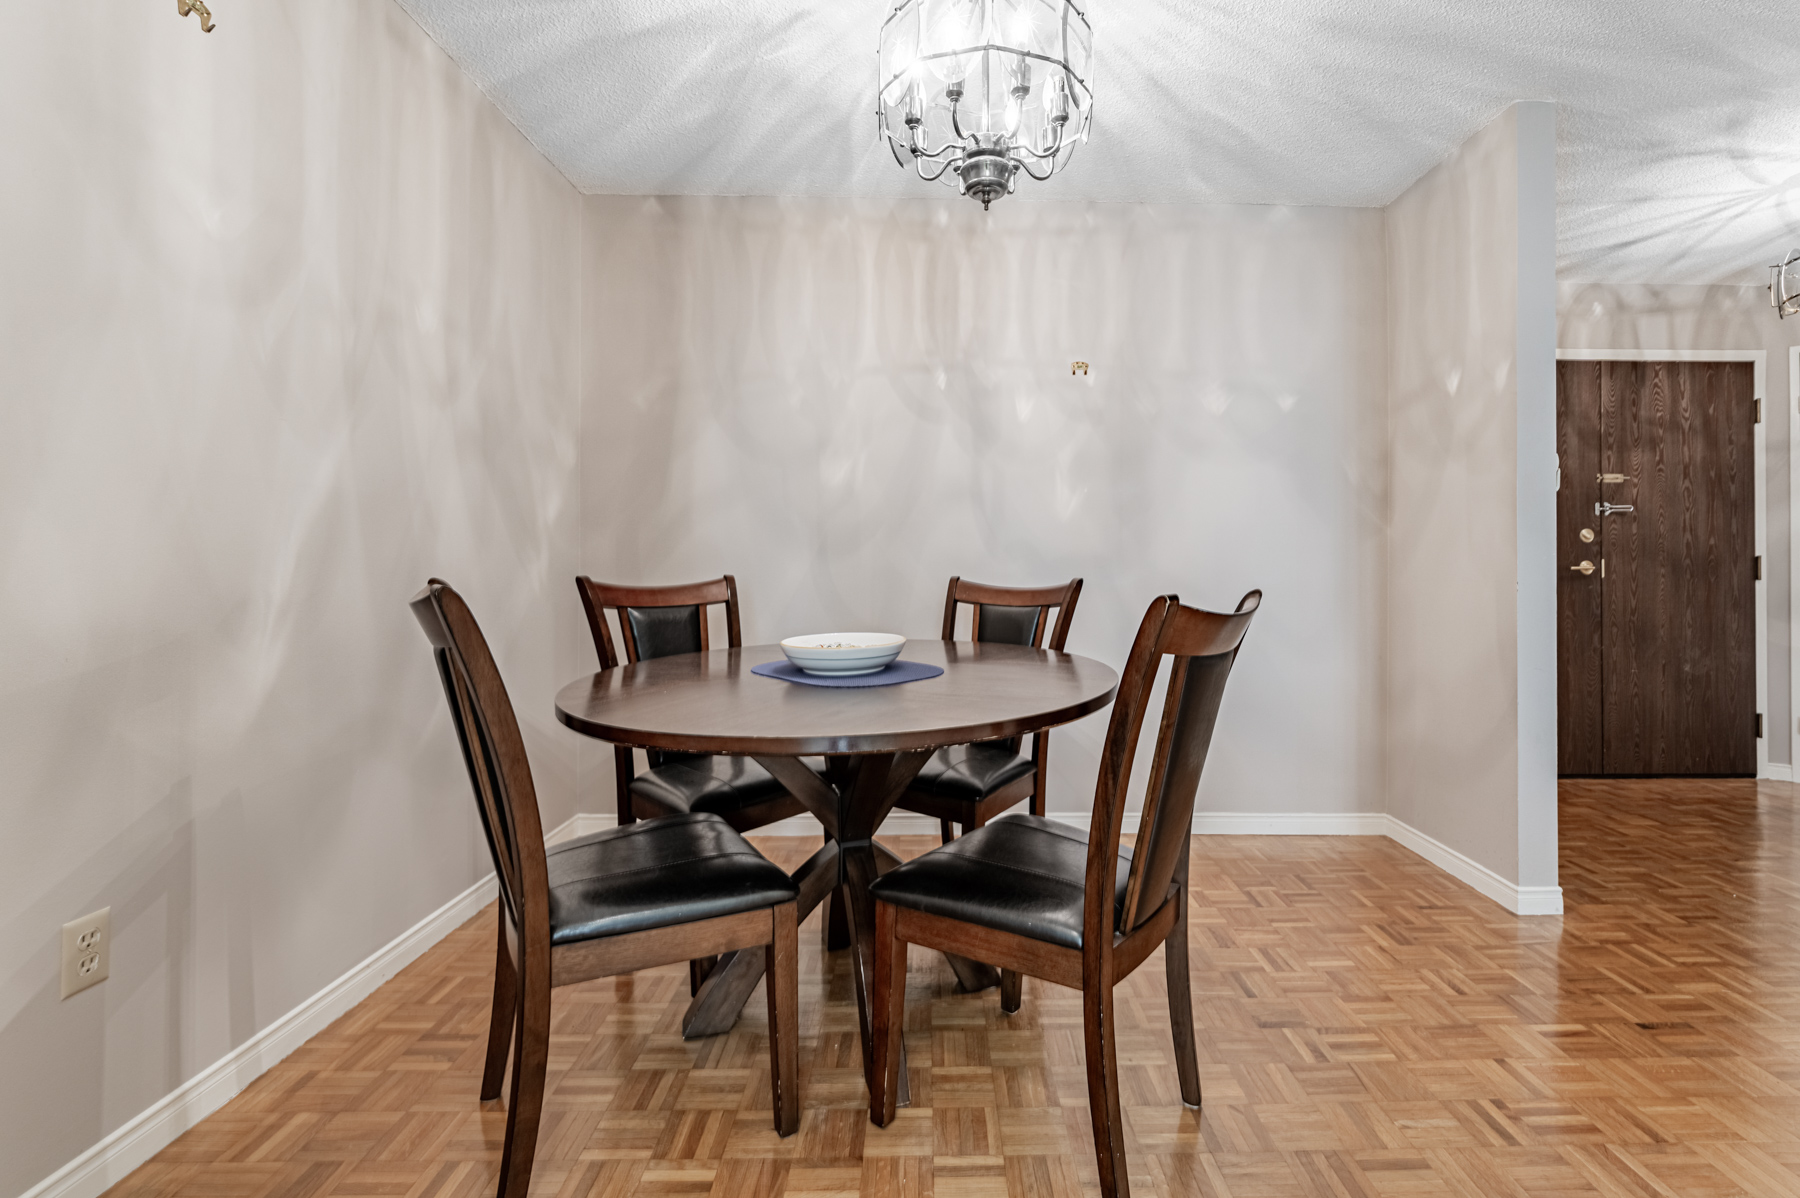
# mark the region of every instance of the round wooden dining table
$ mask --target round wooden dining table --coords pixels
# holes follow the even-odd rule
[[[1113,699],[1118,675],[1101,662],[1066,653],[993,642],[908,641],[901,658],[943,667],[940,676],[896,685],[824,688],[753,674],[752,666],[784,658],[777,644],[660,657],[601,671],[565,686],[556,697],[557,718],[572,730],[617,745],[682,752],[749,755],[776,777],[821,823],[830,839],[792,875],[800,887],[799,914],[802,919],[835,890],[846,900],[865,1070],[871,1067],[867,978],[871,962],[874,912],[867,887],[899,860],[873,837],[934,750],[940,747],[1019,736],[1058,726],[1100,710]],[[728,1030],[762,974],[761,950],[722,957],[708,974],[683,1019],[683,1035],[691,1038]],[[977,989],[998,979],[991,967],[951,958],[963,986]],[[827,756],[823,777],[800,758]]]

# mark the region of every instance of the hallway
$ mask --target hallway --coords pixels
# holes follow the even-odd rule
[[[1560,844],[1567,915],[1519,920],[1385,838],[1196,837],[1191,927],[1205,1112],[1183,1110],[1176,1091],[1160,966],[1142,968],[1126,983],[1120,1059],[1136,1194],[1261,1196],[1540,1195],[1800,1196],[1800,894],[1799,787],[1772,782],[1563,782]],[[908,1009],[914,1104],[885,1132],[868,1125],[845,954],[821,954],[817,915],[801,933],[803,1130],[784,1142],[769,1129],[762,1001],[754,998],[730,1035],[689,1044],[678,1038],[687,972],[670,967],[556,992],[549,1096],[532,1192],[574,1198],[635,1194],[1075,1195],[1095,1188],[1082,1067],[1079,995],[1027,981],[1023,1011],[1001,1016],[995,991],[958,996],[942,958],[914,950]],[[491,907],[112,1191],[113,1195],[488,1195],[504,1114],[476,1104],[492,959]],[[761,838],[759,848],[790,867],[816,844],[810,838]],[[890,841],[906,857],[930,846],[918,837]]]

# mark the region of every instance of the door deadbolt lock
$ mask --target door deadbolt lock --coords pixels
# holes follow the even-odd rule
[[[1623,483],[1629,481],[1629,477],[1621,473],[1601,473],[1596,475],[1596,482],[1601,484],[1614,483]]]
[[[1594,541],[1595,537],[1594,529],[1585,528],[1580,531],[1579,536],[1580,540],[1585,543],[1590,543]]]
[[[1570,567],[1571,571],[1580,573],[1585,576],[1590,575],[1595,572],[1596,568],[1593,562],[1588,560],[1583,560],[1580,564]]]

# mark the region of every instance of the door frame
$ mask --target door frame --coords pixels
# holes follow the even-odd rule
[[[1753,487],[1755,553],[1763,559],[1765,570],[1755,594],[1755,666],[1757,711],[1763,715],[1763,734],[1756,742],[1757,778],[1771,778],[1768,747],[1773,731],[1768,702],[1769,674],[1768,649],[1767,440],[1769,406],[1766,392],[1767,350],[1755,350],[1556,349],[1558,361],[1713,362],[1752,363],[1754,398],[1761,402],[1763,419],[1753,425],[1754,482]],[[1800,404],[1794,363],[1800,362],[1800,346],[1790,350],[1790,389]],[[1800,721],[1787,734],[1792,744],[1800,745]],[[1790,578],[1800,578],[1793,552],[1790,552]],[[1790,691],[1793,687],[1793,675],[1790,669]],[[1790,431],[1795,419],[1790,413]],[[1794,468],[1790,455],[1790,474]]]
[[[1787,411],[1789,427],[1789,545],[1790,567],[1789,615],[1789,654],[1791,703],[1790,712],[1790,763],[1800,763],[1800,668],[1800,648],[1794,644],[1792,615],[1796,603],[1795,588],[1800,582],[1800,555],[1795,552],[1800,543],[1800,529],[1796,529],[1794,517],[1796,488],[1800,483],[1800,359],[1800,345],[1789,347],[1788,369],[1790,401]],[[1793,764],[1784,767],[1777,764],[1771,767],[1770,775],[1791,782],[1796,772]]]

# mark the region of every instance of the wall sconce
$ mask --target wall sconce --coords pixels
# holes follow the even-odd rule
[[[1800,250],[1793,250],[1782,263],[1771,266],[1771,280],[1769,286],[1771,304],[1776,310],[1780,319],[1789,315],[1800,315],[1800,273],[1792,269],[1800,264]]]
[[[199,15],[202,32],[209,33],[215,28],[209,8],[202,0],[177,0],[178,15],[183,17],[193,14]]]

